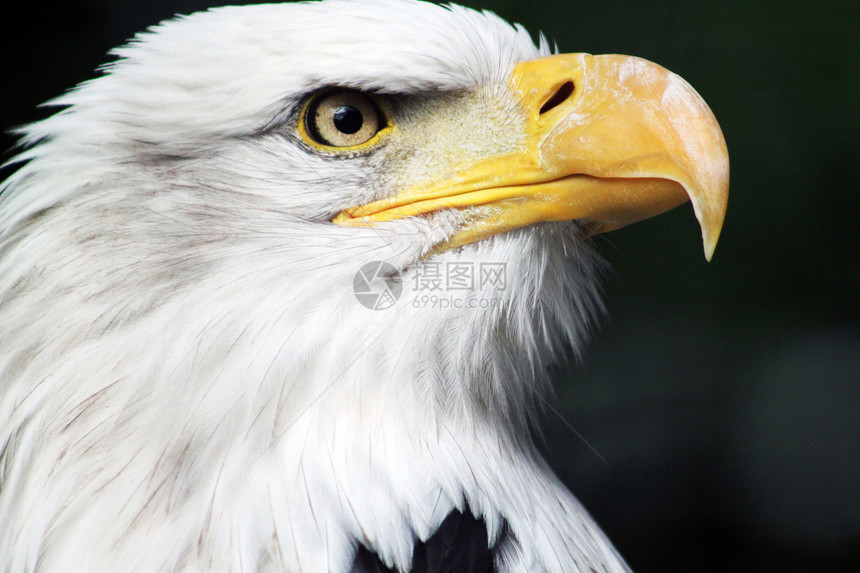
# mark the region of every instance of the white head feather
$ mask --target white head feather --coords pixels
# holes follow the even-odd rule
[[[491,114],[510,104],[504,84],[514,64],[549,52],[544,41],[536,48],[526,32],[487,13],[400,0],[326,2],[222,8],[166,22],[135,38],[100,77],[53,101],[64,110],[24,130],[23,166],[3,185],[0,218],[0,571],[348,571],[359,542],[393,566],[408,569],[415,538],[426,539],[451,509],[467,505],[486,520],[493,540],[500,540],[499,571],[624,570],[624,565],[581,507],[560,485],[530,444],[528,421],[535,397],[547,389],[546,368],[569,345],[580,346],[597,309],[597,261],[572,222],[524,229],[427,259],[433,263],[504,263],[508,288],[446,291],[447,308],[417,305],[414,286],[428,250],[460,224],[456,213],[393,222],[370,229],[333,226],[330,218],[344,208],[383,196],[429,169],[442,169],[463,152],[491,152],[518,137],[517,125],[503,125],[506,137],[451,126],[460,147],[432,149],[415,145],[374,155],[337,159],[313,152],[295,133],[297,112],[307,95],[330,85],[391,94],[417,109],[443,109],[447,103]],[[372,260],[387,261],[401,272],[406,291],[396,307],[376,312],[357,303],[352,290],[356,270]],[[432,115],[417,113],[416,130]],[[432,127],[446,130],[441,112]]]

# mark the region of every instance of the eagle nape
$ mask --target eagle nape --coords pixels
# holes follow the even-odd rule
[[[600,528],[549,468],[532,441],[532,423],[551,386],[547,371],[567,354],[580,352],[603,309],[599,294],[602,262],[590,238],[689,202],[701,226],[706,258],[713,256],[728,198],[728,154],[719,126],[702,98],[680,77],[649,61],[621,55],[558,54],[492,13],[409,0],[324,0],[311,2],[223,7],[165,21],[112,52],[116,59],[98,76],[50,102],[57,113],[20,130],[23,146],[16,171],[0,186],[0,573],[202,571],[484,573],[630,570]]]

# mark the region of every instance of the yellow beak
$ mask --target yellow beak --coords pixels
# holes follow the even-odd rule
[[[661,213],[690,200],[702,229],[705,254],[710,261],[722,226],[728,198],[729,165],[726,145],[718,124],[705,102],[682,78],[655,64],[638,58],[615,55],[568,54],[518,63],[508,83],[526,117],[526,140],[515,152],[467,163],[451,173],[391,197],[343,211],[332,222],[343,225],[365,225],[452,208],[465,210],[467,224],[439,248],[447,249],[483,239],[494,234],[543,221],[583,220],[593,234],[609,231]]]

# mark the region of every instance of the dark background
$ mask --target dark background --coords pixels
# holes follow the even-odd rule
[[[598,239],[613,268],[605,291],[610,313],[581,365],[573,365],[558,374],[557,395],[544,420],[546,450],[554,467],[595,516],[636,572],[860,572],[860,273],[857,225],[860,214],[860,1],[551,1],[487,0],[478,5],[555,40],[562,52],[627,53],[651,59],[682,75],[706,98],[722,125],[732,159],[732,181],[728,215],[714,261],[706,264],[691,208],[687,207]],[[0,9],[2,78],[0,126],[12,127],[46,115],[34,106],[91,77],[109,49],[162,18],[219,4],[200,0],[86,0],[53,4],[8,2]],[[15,139],[4,134],[0,147],[10,149]]]

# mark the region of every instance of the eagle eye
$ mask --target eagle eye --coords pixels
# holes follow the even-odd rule
[[[306,108],[304,116],[304,127],[308,137],[314,142],[323,146],[340,148],[357,146],[368,142],[385,127],[384,117],[374,101],[368,94],[350,90],[339,90],[318,95],[311,100]]]

